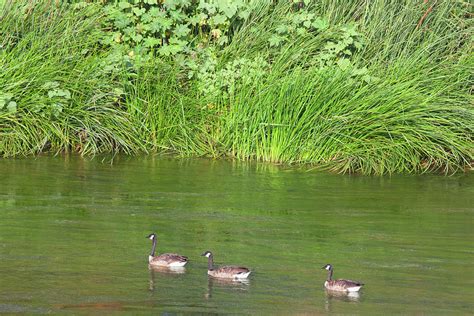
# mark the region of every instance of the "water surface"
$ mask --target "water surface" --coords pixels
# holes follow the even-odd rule
[[[114,165],[100,159],[86,160],[75,157],[41,157],[34,159],[0,160],[0,312],[96,314],[111,313],[170,313],[317,314],[468,314],[474,310],[474,237],[473,228],[474,176],[461,174],[449,177],[432,175],[379,177],[345,176],[266,165],[204,160],[182,160],[158,158],[116,158]],[[147,257],[152,243],[145,237],[151,232],[158,233],[158,252],[179,252],[191,259],[183,274],[148,270]],[[217,264],[238,264],[247,266],[254,271],[248,283],[224,282],[207,278],[205,258],[199,256],[204,250],[213,250]],[[359,280],[366,284],[358,297],[336,296],[326,293],[322,285],[327,274],[320,268],[327,263],[333,264],[335,277]]]

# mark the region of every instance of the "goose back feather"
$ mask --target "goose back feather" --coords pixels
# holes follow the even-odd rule
[[[208,270],[208,274],[214,277],[221,278],[247,278],[248,276],[251,272],[248,268],[236,266],[223,266],[216,269]]]
[[[165,253],[157,256],[150,256],[149,259],[149,264],[159,266],[178,267],[183,266],[187,263],[188,259],[186,256],[178,255],[180,254],[170,253]]]

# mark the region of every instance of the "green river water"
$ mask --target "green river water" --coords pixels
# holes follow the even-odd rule
[[[378,315],[402,314],[421,315],[470,314],[474,312],[474,175],[462,174],[446,177],[437,175],[376,177],[339,175],[269,165],[206,160],[185,160],[145,157],[134,158],[116,157],[114,164],[98,159],[86,160],[75,157],[40,157],[24,159],[0,160],[0,313],[133,314],[189,314],[315,315],[324,314]],[[158,252],[176,252],[189,257],[190,261],[182,273],[149,270],[147,260],[152,242],[145,237],[152,232],[158,233]],[[226,282],[210,279],[206,276],[207,260],[199,255],[206,250],[212,250],[217,264],[237,264],[249,267],[253,272],[248,283]],[[326,272],[320,268],[327,263],[334,265],[334,277],[361,280],[365,285],[358,297],[334,296],[323,289]]]

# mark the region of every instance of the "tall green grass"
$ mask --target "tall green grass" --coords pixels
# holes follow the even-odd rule
[[[224,121],[222,141],[230,155],[243,159],[256,159],[265,161],[299,163],[316,163],[341,172],[383,173],[402,172],[421,172],[432,170],[451,172],[473,161],[474,115],[471,94],[473,58],[469,52],[473,45],[468,40],[470,28],[464,25],[462,6],[446,2],[438,4],[418,27],[420,19],[429,7],[411,2],[380,0],[370,4],[364,1],[323,1],[313,8],[313,12],[327,18],[332,24],[357,22],[366,39],[365,47],[352,58],[353,67],[367,67],[370,74],[378,79],[368,84],[354,78],[349,70],[343,71],[337,67],[321,69],[310,64],[311,56],[318,54],[331,30],[311,38],[288,44],[281,55],[276,58],[269,76],[238,91],[229,107],[230,111]],[[256,34],[271,34],[278,25],[276,21],[279,14],[286,14],[285,9],[262,6],[229,46],[227,54],[245,54],[249,56],[269,55],[264,36],[255,38]]]
[[[126,92],[126,101],[127,111],[133,124],[137,129],[137,138],[142,139],[149,151],[171,153],[183,156],[198,156],[215,155],[211,138],[213,123],[212,114],[207,110],[206,99],[199,96],[195,82],[187,80],[187,75],[178,64],[170,60],[155,59],[140,66],[136,74],[127,74],[122,79]]]
[[[102,19],[99,6],[92,4],[76,10],[65,4],[54,7],[46,0],[32,7],[30,2],[8,2],[0,21],[0,68],[0,94],[11,94],[18,107],[14,114],[0,109],[0,154],[5,157],[43,152],[77,151],[85,155],[107,152],[168,152],[184,156],[230,157],[245,160],[312,164],[340,172],[358,172],[368,174],[435,171],[452,172],[471,165],[474,159],[474,115],[472,99],[472,71],[474,63],[472,52],[472,21],[468,17],[469,5],[462,1],[437,1],[431,9],[432,2],[383,0],[323,0],[313,2],[305,9],[328,21],[328,28],[318,33],[309,33],[293,38],[278,49],[269,45],[268,39],[296,8],[285,1],[254,1],[251,15],[244,25],[234,28],[231,43],[216,53],[218,57],[217,72],[237,59],[266,60],[265,74],[247,78],[229,95],[207,95],[200,90],[202,83],[195,77],[190,79],[186,68],[170,57],[155,57],[132,65],[123,62],[122,53],[100,45]],[[349,67],[340,67],[336,64],[323,66],[316,61],[329,41],[337,41],[347,24],[355,24],[363,39],[363,47],[351,54]],[[353,74],[365,68],[371,80]],[[60,94],[69,91],[70,98]]]
[[[0,94],[10,94],[17,105],[17,112],[0,111],[0,152],[4,157],[39,153],[43,151],[61,152],[78,151],[84,154],[91,154],[114,151],[135,152],[144,147],[131,131],[135,129],[124,106],[120,104],[118,95],[114,91],[118,88],[116,76],[106,68],[111,68],[107,61],[110,53],[98,47],[100,10],[92,6],[75,10],[66,5],[54,7],[46,1],[34,4],[28,1],[7,3],[0,20],[0,43],[3,47],[0,51]],[[52,96],[48,94],[59,90],[69,92],[70,97]]]

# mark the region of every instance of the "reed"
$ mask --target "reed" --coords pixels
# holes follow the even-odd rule
[[[126,93],[126,102],[127,110],[133,125],[137,127],[137,138],[141,139],[148,150],[155,152],[163,152],[177,154],[183,156],[206,156],[213,153],[212,144],[209,140],[209,134],[212,133],[210,125],[212,121],[211,116],[206,107],[206,99],[200,96],[195,86],[196,82],[187,80],[182,68],[171,59],[154,59],[141,66],[136,74],[125,74],[122,80]]]
[[[98,7],[90,6],[73,10],[70,6],[62,4],[55,6],[47,1],[34,4],[28,1],[8,2],[3,10],[0,25],[1,42],[0,61],[0,97],[8,96],[17,106],[8,110],[4,107],[0,112],[0,152],[3,157],[33,154],[45,151],[60,152],[77,151],[86,155],[113,151],[136,152],[143,147],[133,132],[135,128],[120,101],[120,96],[115,92],[118,87],[116,77],[108,62],[110,53],[101,49],[98,44],[100,37],[99,27],[100,11]]]
[[[1,45],[0,56],[0,100],[4,105],[0,112],[0,154],[5,157],[45,152],[79,152],[85,156],[105,152],[165,152],[183,156],[230,157],[243,160],[256,160],[291,164],[304,163],[340,172],[372,174],[437,171],[448,173],[470,166],[474,158],[473,138],[472,71],[474,63],[471,37],[473,26],[469,15],[470,5],[461,1],[412,1],[378,0],[369,2],[361,0],[324,0],[311,3],[303,9],[307,17],[318,17],[319,30],[299,30],[297,36],[282,34],[282,25],[292,22],[299,9],[285,1],[252,1],[250,17],[243,23],[233,27],[229,45],[213,48],[217,66],[209,69],[209,77],[188,77],[189,69],[176,59],[162,56],[131,60],[123,57],[125,53],[101,44],[103,19],[100,4],[91,4],[78,7],[44,0],[33,7],[29,1],[6,2],[0,22]],[[219,93],[209,94],[202,89],[209,83],[217,87]],[[332,52],[330,47],[339,47],[340,51]]]
[[[242,159],[256,159],[266,161],[296,163],[315,163],[340,172],[357,172],[379,174],[397,172],[420,172],[438,170],[448,173],[470,164],[473,159],[473,113],[471,93],[473,59],[469,52],[471,44],[468,40],[470,28],[463,24],[462,7],[446,3],[439,4],[426,19],[422,20],[424,7],[419,4],[386,0],[369,5],[363,1],[343,2],[331,1],[314,7],[313,12],[327,18],[333,25],[357,20],[366,39],[363,49],[354,54],[351,67],[342,71],[338,66],[322,68],[311,64],[311,57],[323,48],[324,40],[332,30],[331,26],[325,33],[289,43],[275,59],[269,75],[237,91],[231,103],[221,106],[230,108],[224,124],[221,141],[230,155]],[[265,42],[253,37],[257,34],[271,34],[278,25],[273,14],[286,11],[263,6],[241,31],[227,49],[227,59],[232,59],[234,55],[259,56],[272,56]],[[365,67],[375,80],[369,83],[354,77],[351,68]],[[458,18],[452,16],[457,12]]]

